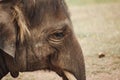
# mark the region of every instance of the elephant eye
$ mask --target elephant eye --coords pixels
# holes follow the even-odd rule
[[[61,40],[65,37],[65,33],[63,32],[55,32],[49,36],[49,39],[52,40]]]
[[[51,32],[48,39],[52,41],[61,41],[65,39],[65,38],[68,34],[67,27],[65,26],[61,28],[53,31]]]
[[[53,34],[53,37],[59,39],[63,38],[65,35],[63,32],[57,32]]]

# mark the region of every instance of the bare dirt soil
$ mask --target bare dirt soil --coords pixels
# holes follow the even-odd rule
[[[96,5],[98,4],[93,5],[79,6],[70,7],[70,10],[73,23],[75,32],[81,45],[85,57],[86,69],[87,80],[120,80],[120,3],[112,3],[108,4],[102,4]],[[21,73],[19,77],[15,79],[11,78],[9,74],[3,79],[1,80],[61,80],[63,79],[53,72],[48,72],[50,71],[45,72],[43,71],[39,71],[41,72],[27,73]],[[98,54],[100,53],[104,53],[105,55],[106,56],[102,58],[98,58]]]
[[[119,9],[120,7],[120,3],[110,3],[112,4],[107,4],[91,5],[78,7],[74,7],[70,8],[70,12],[71,10],[73,14],[70,15],[72,15],[72,19],[74,23],[75,28],[74,28],[79,40],[85,56],[86,66],[87,80],[120,80],[120,13]],[[100,53],[104,53],[105,55],[105,57],[100,59],[98,58],[98,54]]]

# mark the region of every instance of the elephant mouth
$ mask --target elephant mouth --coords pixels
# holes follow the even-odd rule
[[[33,63],[28,62],[27,64],[26,71],[37,71],[42,69],[44,69],[42,70],[47,69],[47,65],[46,63],[45,65],[46,61],[41,61],[43,62],[37,61]]]

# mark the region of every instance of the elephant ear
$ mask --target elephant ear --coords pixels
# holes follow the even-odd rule
[[[15,57],[16,43],[16,38],[15,35],[16,37],[15,30],[10,27],[5,27],[3,24],[2,28],[0,24],[0,50],[4,51],[4,53],[9,55],[13,57]]]
[[[0,49],[9,55],[13,57],[15,57],[15,48],[14,44],[10,43],[3,43],[5,42],[1,43],[2,41],[0,39]]]
[[[23,44],[23,42],[25,38],[25,36],[30,36],[30,32],[29,32],[27,23],[24,14],[23,16],[23,12],[21,8],[17,5],[15,7],[14,5],[15,16],[13,13],[16,23],[17,21],[17,26],[15,26],[13,22],[10,20],[9,22],[9,15],[7,20],[5,17],[5,19],[6,21],[2,23],[0,23],[0,49],[9,55],[13,57],[15,57],[16,45],[16,41],[19,40],[21,44],[22,42]]]

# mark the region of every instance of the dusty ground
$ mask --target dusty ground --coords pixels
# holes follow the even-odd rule
[[[110,4],[104,4],[87,6],[77,7],[71,8],[71,11],[73,11],[72,18],[75,27],[75,31],[78,36],[78,38],[82,47],[84,55],[85,55],[86,66],[87,76],[87,80],[120,80],[120,43],[120,10],[119,12],[120,4],[118,3],[114,3]],[[107,56],[104,58],[100,59],[98,58],[98,54],[100,53],[102,52]]]
[[[86,66],[87,80],[120,80],[120,40],[120,3],[112,3],[110,4],[91,5],[84,6],[80,6],[70,7],[70,9],[72,17],[74,28],[77,35],[78,39],[80,42],[85,58]],[[16,79],[11,78],[8,74],[4,79],[1,80],[62,80],[60,77],[53,72],[45,72],[41,71],[41,72],[30,73],[26,73],[22,74]],[[106,56],[103,58],[99,59],[97,54],[102,52],[105,53]]]

